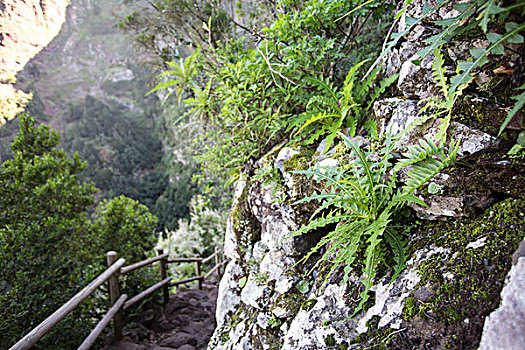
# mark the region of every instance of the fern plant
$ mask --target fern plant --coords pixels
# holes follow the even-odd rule
[[[189,90],[195,86],[195,78],[198,72],[197,67],[197,61],[200,53],[200,49],[198,49],[189,56],[187,58],[165,63],[171,68],[157,76],[157,80],[161,81],[147,94],[150,94],[157,91],[168,90],[167,99],[174,91],[176,94],[178,103],[180,104],[183,96],[183,93]]]
[[[308,140],[312,141],[328,133],[326,140],[329,149],[340,128],[346,127],[350,136],[355,136],[358,124],[362,123],[373,103],[378,96],[385,92],[386,88],[396,81],[399,75],[397,74],[380,81],[375,88],[371,89],[373,83],[381,66],[367,79],[359,82],[358,75],[359,71],[366,61],[361,61],[349,69],[341,90],[336,88],[329,78],[305,77],[306,82],[317,89],[318,93],[310,98],[306,106],[306,111],[297,117],[291,124],[289,129],[300,126],[295,135],[311,128],[313,123],[317,126]]]
[[[347,283],[359,250],[365,249],[361,282],[364,286],[359,304],[354,311],[354,315],[361,310],[368,298],[378,266],[381,262],[381,251],[385,249],[392,251],[395,263],[392,280],[398,276],[405,266],[406,256],[406,244],[391,224],[396,219],[396,213],[408,203],[415,203],[425,205],[423,201],[414,195],[414,191],[429,181],[440,171],[455,161],[457,150],[457,144],[453,143],[447,148],[444,143],[436,144],[430,139],[422,141],[419,146],[409,147],[403,158],[392,167],[392,153],[395,142],[391,139],[386,140],[384,147],[378,154],[361,150],[360,144],[352,141],[346,135],[341,135],[345,144],[350,150],[351,156],[356,158],[345,168],[318,167],[296,172],[307,176],[324,185],[324,189],[298,201],[295,204],[313,201],[319,202],[319,206],[312,216],[311,221],[292,234],[292,237],[326,226],[335,225],[334,229],[321,239],[301,261],[306,261],[315,253],[324,248],[324,253],[314,267],[318,267],[321,262],[326,261],[330,263],[331,268],[325,280],[334,273],[339,266],[344,265],[344,283]],[[411,166],[407,174],[408,178],[402,187],[398,187],[396,173],[400,168]],[[393,175],[388,174],[393,169]]]

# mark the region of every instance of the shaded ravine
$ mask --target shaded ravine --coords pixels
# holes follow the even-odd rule
[[[124,330],[124,339],[116,344],[109,344],[98,350],[205,350],[215,328],[215,314],[218,282],[206,280],[201,291],[196,287],[188,288],[180,287],[178,293],[170,295],[169,303],[164,306],[157,306],[153,308],[146,309],[140,317],[139,322],[134,326]],[[112,342],[109,337],[106,342]]]

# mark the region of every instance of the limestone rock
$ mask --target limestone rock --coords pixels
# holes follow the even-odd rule
[[[379,121],[380,129],[382,134],[389,132],[393,135],[396,135],[405,129],[411,124],[424,117],[419,111],[420,109],[415,101],[396,98],[382,100],[374,103],[374,112]],[[451,122],[447,132],[448,139],[460,140],[460,145],[458,151],[458,158],[462,158],[493,147],[497,146],[499,142],[495,137],[457,122]],[[417,144],[420,139],[436,135],[439,130],[440,122],[433,117],[430,120],[416,127],[401,138],[398,143],[400,150],[410,145]]]
[[[239,285],[239,280],[245,276],[244,272],[238,262],[233,259],[226,267],[223,277],[219,285],[217,301],[216,318],[217,325],[220,326],[224,323],[227,317],[234,313],[235,309],[241,301],[240,292],[241,294],[241,289]]]
[[[264,281],[261,281],[257,273],[252,273],[254,274],[250,274],[245,285],[242,289],[241,296],[241,301],[248,305],[257,309],[262,309],[265,298],[269,291],[268,287],[264,283]]]
[[[463,198],[453,197],[446,197],[442,196],[430,195],[423,199],[428,206],[429,207],[423,207],[419,205],[415,204],[409,204],[416,212],[420,218],[431,220],[435,220],[439,218],[448,217],[459,217],[466,216],[465,211]]]
[[[282,174],[284,178],[284,184],[289,188],[293,188],[293,179],[291,174],[284,169],[284,163],[289,160],[294,156],[300,153],[301,147],[286,147],[281,150],[278,155],[275,161],[276,166]]]
[[[479,349],[482,350],[497,350],[502,349],[514,350],[523,349],[525,342],[525,292],[525,258],[521,257],[512,268],[508,275],[506,284],[501,293],[501,303],[498,309],[490,314],[486,319]]]

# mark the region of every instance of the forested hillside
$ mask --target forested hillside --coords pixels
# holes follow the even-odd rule
[[[168,143],[164,109],[155,95],[146,95],[152,87],[155,74],[153,67],[145,65],[147,57],[136,53],[132,40],[117,28],[129,7],[118,1],[76,1],[68,7],[66,22],[58,36],[18,73],[16,86],[21,90],[32,93],[32,98],[26,110],[61,133],[61,147],[70,154],[77,152],[89,165],[79,176],[84,180],[94,182],[104,199],[124,195],[139,201],[153,211],[159,219],[159,230],[178,228],[177,220],[189,215],[189,201],[196,192],[197,184],[191,177],[197,173],[197,166],[187,158],[182,160],[172,156],[165,147]],[[9,145],[18,127],[16,120],[0,129],[0,159],[5,160],[11,157]]]

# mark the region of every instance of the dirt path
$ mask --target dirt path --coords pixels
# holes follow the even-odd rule
[[[141,317],[141,321],[130,329],[124,331],[124,339],[117,344],[106,346],[98,350],[205,350],[215,327],[215,310],[217,294],[217,285],[207,281],[203,286],[203,291],[196,288],[184,289],[180,288],[178,293],[170,295],[170,302],[163,308],[147,309]]]

